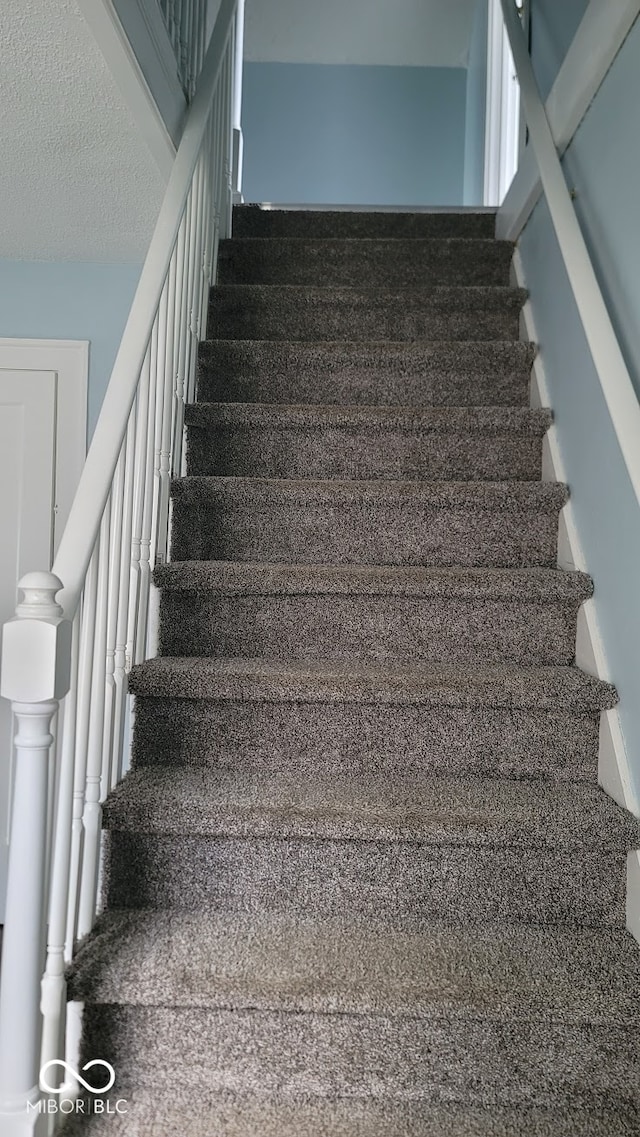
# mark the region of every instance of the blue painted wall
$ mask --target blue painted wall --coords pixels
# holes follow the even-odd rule
[[[621,722],[636,782],[640,790],[640,511],[626,474],[561,259],[545,203],[539,203],[519,242],[530,293],[578,527],[588,567],[595,580],[598,618],[612,676],[621,696]],[[640,151],[633,141],[637,134],[637,108],[640,102],[640,21],[635,24],[567,152],[563,165],[569,184],[577,190],[576,208],[636,389],[640,395],[640,232],[637,203],[640,199]]]
[[[488,19],[488,0],[476,0],[467,74],[465,137],[465,160],[463,201],[466,206],[482,205],[484,192],[484,158],[486,114],[487,58]]]
[[[92,434],[137,284],[141,266],[126,264],[106,264],[63,262],[23,262],[0,260],[0,337],[89,340],[88,436]]]
[[[403,205],[460,205],[463,200],[465,149],[466,69],[349,65],[246,63],[244,68],[243,123],[245,154],[243,189],[245,200],[296,203]]]
[[[560,67],[588,5],[590,0],[531,0],[531,55],[534,68],[543,99],[547,98]]]

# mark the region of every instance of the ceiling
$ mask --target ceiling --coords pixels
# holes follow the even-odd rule
[[[245,59],[252,62],[312,63],[463,67],[467,65],[475,0],[246,0]]]
[[[15,0],[2,4],[2,34],[0,38],[0,124],[3,158],[0,164],[0,257],[27,260],[77,260],[139,262],[144,259],[164,190],[164,182],[137,129],[112,76],[75,0]]]

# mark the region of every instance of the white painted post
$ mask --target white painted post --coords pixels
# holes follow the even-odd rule
[[[81,938],[90,931],[95,913],[95,889],[101,828],[101,808],[99,804],[101,796],[102,750],[104,733],[106,676],[106,652],[108,609],[108,547],[109,519],[107,510],[101,522],[101,531],[94,555],[97,570],[95,616],[91,649],[91,692],[85,770],[86,774],[83,817],[83,845],[81,865],[77,934]]]
[[[241,120],[242,105],[243,58],[244,42],[244,18],[245,0],[238,0],[236,11],[235,26],[235,65],[233,69],[233,118],[232,122],[233,134],[233,203],[239,203],[243,202],[242,191],[243,139]]]
[[[63,706],[61,764],[53,853],[49,926],[46,966],[41,988],[41,1007],[43,1018],[42,1065],[64,1054],[63,1046],[65,1032],[66,996],[65,964],[71,957],[65,955],[65,944],[71,859],[74,771],[78,690],[79,635],[80,618],[75,614],[70,689]]]
[[[4,1137],[24,1137],[46,1133],[47,1117],[37,1112],[42,1026],[40,1007],[40,985],[43,973],[46,917],[47,809],[52,720],[70,684],[71,648],[71,628],[55,598],[63,583],[50,572],[30,573],[19,582],[23,597],[16,609],[16,618],[4,627],[1,695],[11,700],[17,726],[15,771],[6,914],[0,982],[0,1127]]]

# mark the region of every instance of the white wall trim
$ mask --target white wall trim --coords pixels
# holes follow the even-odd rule
[[[56,371],[56,453],[55,470],[56,492],[54,526],[54,550],[57,549],[72,503],[86,457],[87,409],[89,341],[0,338],[0,369]]]
[[[151,92],[111,0],[78,0],[79,7],[116,82],[137,126],[162,175],[168,180],[175,159],[176,147]]]
[[[599,734],[598,781],[603,790],[619,804],[640,818],[640,801],[634,787],[630,763],[617,708],[601,712]],[[612,680],[598,622],[597,599],[591,598],[579,608],[576,636],[576,665],[584,671],[607,682]],[[558,568],[588,572],[571,501],[560,512],[558,543]],[[628,854],[627,871],[627,928],[640,943],[640,850]],[[557,427],[553,423],[543,442],[542,479],[567,483],[566,473],[558,440]],[[532,407],[552,407],[542,358],[538,354],[532,369],[530,394]],[[527,301],[522,311],[520,324],[521,340],[538,344],[531,303]],[[520,287],[524,287],[524,275],[520,254],[516,250],[512,267],[512,280]]]
[[[591,0],[559,72],[545,106],[550,128],[560,156],[565,153],[631,28],[640,13],[640,0],[620,0],[603,4],[601,0]],[[525,226],[542,193],[538,169],[530,146],[522,154],[517,173],[498,213],[497,237],[515,241]]]
[[[487,77],[485,130],[484,181],[484,205],[496,207],[503,199],[516,171],[518,162],[520,127],[520,106],[519,87],[515,78],[515,69],[502,14],[500,0],[489,0],[487,47]]]

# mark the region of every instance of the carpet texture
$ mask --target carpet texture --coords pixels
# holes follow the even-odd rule
[[[118,1074],[110,1098],[127,1098],[127,1114],[67,1119],[65,1133],[138,1137],[623,1137],[640,1133],[640,950],[625,928],[625,859],[640,841],[640,825],[597,786],[599,719],[618,700],[614,688],[574,667],[577,611],[594,590],[588,576],[556,568],[558,516],[569,497],[565,486],[540,482],[542,444],[551,413],[527,409],[533,347],[516,339],[524,292],[509,287],[510,246],[494,239],[491,212],[371,213],[236,208],[233,238],[220,246],[220,283],[211,292],[208,335],[199,352],[198,402],[187,410],[187,476],[172,485],[172,562],[154,570],[160,597],[160,655],[132,670],[128,685],[136,700],[131,771],[104,804],[103,911],[69,973],[70,996],[85,1003],[82,1060],[109,1060]]]

